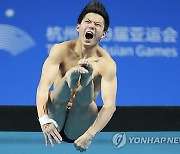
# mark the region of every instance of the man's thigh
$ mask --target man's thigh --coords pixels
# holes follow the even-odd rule
[[[68,138],[72,139],[76,139],[84,133],[93,123],[97,116],[98,112],[97,106],[95,102],[93,100],[93,102],[86,106],[80,106],[79,103],[74,103],[67,116],[67,117],[64,129],[65,133],[66,134]]]
[[[61,130],[63,129],[65,122],[67,114],[67,103],[61,103],[58,101],[59,102],[52,101],[55,100],[51,98],[53,97],[49,97],[48,104],[47,102],[48,113],[49,117],[56,121],[57,122],[60,129]]]

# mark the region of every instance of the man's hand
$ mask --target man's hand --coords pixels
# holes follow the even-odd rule
[[[57,129],[53,123],[49,123],[45,124],[42,126],[41,127],[42,130],[45,138],[46,147],[48,143],[48,139],[49,140],[51,145],[54,146],[53,139],[59,144],[62,142],[62,138],[58,130],[58,127]]]
[[[86,132],[84,134],[77,139],[75,140],[74,145],[76,149],[77,150],[81,152],[82,152],[86,151],[91,143],[91,141],[93,137],[92,135]]]

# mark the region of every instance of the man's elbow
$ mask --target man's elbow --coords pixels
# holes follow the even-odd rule
[[[116,106],[114,104],[112,108],[113,112],[117,111],[116,110]]]
[[[102,107],[114,113],[116,110],[116,105],[105,105]]]

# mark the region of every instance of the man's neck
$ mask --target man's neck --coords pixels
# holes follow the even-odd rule
[[[89,57],[91,57],[91,54],[92,56],[94,52],[95,54],[96,49],[98,45],[99,44],[97,44],[93,46],[84,46],[78,39],[75,46],[75,51],[79,56],[81,59],[85,58],[85,59]]]

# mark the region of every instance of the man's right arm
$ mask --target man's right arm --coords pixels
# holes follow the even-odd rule
[[[50,53],[48,57],[45,61],[43,65],[41,77],[37,90],[36,101],[37,106],[38,116],[41,117],[46,114],[47,114],[47,105],[49,89],[53,83],[58,73],[59,67],[60,62],[61,64],[62,57],[60,53],[60,45],[54,45],[51,49]]]

